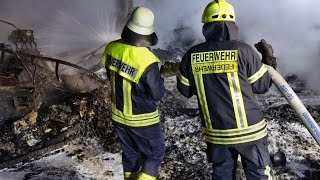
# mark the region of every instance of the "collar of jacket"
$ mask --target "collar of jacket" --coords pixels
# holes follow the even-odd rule
[[[234,22],[222,21],[220,21],[218,22],[204,23],[202,31],[206,41],[220,41],[233,40],[237,40],[238,38],[238,27]]]

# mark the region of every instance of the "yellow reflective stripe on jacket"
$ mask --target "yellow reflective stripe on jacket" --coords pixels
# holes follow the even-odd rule
[[[250,142],[261,139],[266,136],[267,136],[268,132],[266,127],[262,129],[261,130],[261,131],[256,132],[256,133],[244,135],[239,137],[215,137],[205,134],[205,138],[207,142],[214,144],[222,144],[226,145],[231,144],[238,144]]]
[[[137,120],[144,119],[153,118],[159,116],[159,114],[158,110],[154,111],[155,112],[140,114],[126,115],[121,111],[117,109],[116,108],[114,104],[112,104],[112,112],[117,115],[129,120]]]
[[[132,127],[141,127],[148,126],[159,123],[160,121],[160,120],[159,116],[153,118],[147,119],[133,120],[129,120],[122,117],[118,116],[117,115],[113,113],[112,115],[112,119],[117,122],[121,124],[122,124]]]
[[[259,79],[267,72],[267,68],[265,64],[262,64],[261,68],[254,74],[248,78],[248,80],[251,84],[255,82]]]
[[[185,86],[190,86],[190,84],[189,80],[182,75],[180,71],[178,71],[178,75],[177,76],[182,84],[187,85]]]
[[[238,57],[238,50],[221,50],[219,51],[211,51],[203,52],[191,53],[191,63],[193,64],[209,62],[220,61],[237,61]]]
[[[237,61],[214,61],[216,62],[212,62],[200,63],[192,64],[192,70],[193,74],[207,74],[220,73],[237,72],[238,70],[238,65]]]
[[[128,80],[124,78],[123,81],[123,110],[124,114],[128,115],[132,115],[132,106],[131,89],[132,89],[131,82]]]
[[[200,103],[200,104],[202,111],[204,117],[205,125],[207,128],[212,128],[212,125],[210,115],[208,108],[206,97],[206,94],[203,82],[203,78],[201,74],[196,74],[198,75],[194,75],[196,87],[197,88],[197,92]]]
[[[156,180],[156,177],[154,176],[152,176],[148,174],[142,172],[140,173],[139,174],[137,180]]]
[[[265,128],[267,124],[268,123],[264,120],[262,120],[262,121],[256,124],[249,126],[245,128],[237,129],[239,128],[233,129],[215,129],[203,128],[205,134],[212,136],[224,137],[237,136],[241,136],[246,134],[250,134],[261,130]]]
[[[126,44],[120,40],[117,41],[114,41],[108,44],[105,49],[101,60],[102,64],[107,66],[111,70],[116,72],[123,77],[128,79],[136,83],[138,82],[143,73],[150,64],[161,61],[148,49],[149,48],[134,46]]]
[[[116,104],[116,96],[115,92],[116,94],[115,83],[115,72],[111,71],[110,72],[110,79],[111,85],[112,89],[111,87],[112,99],[112,103],[115,104]]]
[[[194,75],[197,74],[205,74],[222,73],[237,72],[238,70],[238,62],[237,64],[238,56],[238,50],[223,50],[219,51],[213,51],[203,52],[191,53],[191,59],[192,71]]]
[[[248,126],[248,124],[245,109],[242,94],[239,80],[237,71],[233,73],[227,73],[228,81],[231,95],[233,106],[234,111],[237,125],[238,128],[243,128]]]
[[[268,180],[273,180],[271,173],[271,169],[270,166],[266,166],[264,173],[264,174],[268,176]]]
[[[141,114],[133,115],[135,114],[128,115],[123,113],[122,111],[118,110],[114,104],[112,104],[112,119],[117,122],[128,126],[137,127],[147,126],[155,124],[160,122],[159,113],[157,109],[156,111],[149,113]]]

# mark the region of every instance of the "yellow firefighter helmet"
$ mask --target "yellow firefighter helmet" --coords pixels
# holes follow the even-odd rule
[[[215,0],[213,1],[207,5],[203,13],[202,18],[202,23],[206,23],[218,21],[230,21],[235,22],[235,14],[233,6],[224,0]]]

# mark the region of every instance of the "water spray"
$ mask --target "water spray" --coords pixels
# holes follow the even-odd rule
[[[288,102],[290,105],[295,111],[302,121],[305,126],[319,145],[320,145],[320,129],[318,125],[296,94],[293,90],[280,74],[272,67],[271,66],[267,66],[268,70],[268,72],[271,76],[272,80],[276,86]]]

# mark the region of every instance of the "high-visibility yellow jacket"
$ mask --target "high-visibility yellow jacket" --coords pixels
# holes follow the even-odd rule
[[[267,72],[266,66],[262,64],[259,56],[252,47],[240,41],[229,39],[225,27],[213,27],[205,32],[206,42],[195,46],[188,50],[184,56],[180,65],[177,86],[178,90],[186,97],[197,96],[206,141],[215,144],[233,145],[251,142],[261,139],[267,135],[266,121],[264,120],[262,111],[257,101],[254,96],[254,93],[265,93],[271,87],[271,78]]]
[[[121,40],[110,42],[105,49],[102,58],[102,64],[104,64],[107,70],[112,90],[112,119],[118,123],[133,127],[140,127],[147,126],[159,123],[159,113],[155,102],[163,97],[165,90],[162,77],[161,77],[158,66],[159,60],[148,48],[134,46],[127,44]]]

